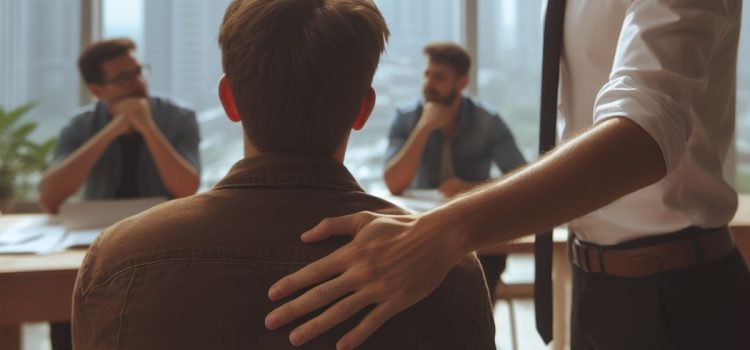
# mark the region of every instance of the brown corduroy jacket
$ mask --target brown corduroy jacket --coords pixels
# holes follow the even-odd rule
[[[305,320],[300,320],[275,331],[268,331],[263,324],[266,314],[282,303],[267,299],[267,290],[277,280],[345,244],[349,238],[338,237],[314,244],[304,244],[298,236],[324,218],[368,210],[378,212],[399,210],[382,199],[365,194],[343,165],[334,159],[319,157],[263,155],[240,160],[213,190],[187,198],[172,201],[120,222],[106,231],[90,248],[76,281],[73,312],[73,341],[77,349],[290,349],[288,333]],[[477,259],[471,254],[453,268],[435,292],[419,303],[391,319],[359,348],[365,349],[494,349],[494,325],[486,286]],[[307,344],[303,349],[334,349],[336,341],[365,315],[361,311],[357,316]]]

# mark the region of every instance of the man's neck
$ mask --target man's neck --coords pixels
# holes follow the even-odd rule
[[[249,158],[260,155],[265,153],[260,151],[248,140],[246,134],[244,137],[244,157]],[[348,140],[348,134],[344,141],[334,153],[331,157],[343,164],[344,156],[345,158],[346,147]]]

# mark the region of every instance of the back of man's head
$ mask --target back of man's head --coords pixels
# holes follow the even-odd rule
[[[385,21],[372,0],[236,0],[228,6],[219,34],[223,68],[232,90],[235,103],[249,140],[258,151],[266,153],[278,153],[332,155],[344,140],[355,119],[368,90],[389,33]]]
[[[462,77],[467,75],[471,66],[471,58],[466,50],[456,44],[448,42],[438,42],[427,45],[423,50],[431,62],[441,63],[450,66],[457,74],[457,76]]]
[[[101,66],[105,62],[124,55],[136,49],[136,45],[132,40],[125,38],[118,38],[116,39],[104,40],[95,42],[86,47],[79,56],[78,63],[79,70],[84,80],[88,84],[102,84],[104,79],[104,73]]]

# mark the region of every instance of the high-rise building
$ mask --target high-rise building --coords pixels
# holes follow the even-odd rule
[[[79,28],[80,5],[78,0],[2,0],[0,4],[0,80],[0,104],[6,109],[11,109],[33,100],[38,105],[28,114],[28,120],[41,121],[43,126],[36,134],[39,138],[54,136],[67,119],[71,111],[77,107],[79,102],[79,76],[76,65],[76,60],[80,49]]]
[[[221,72],[220,53],[217,41],[218,32],[228,0],[161,0],[144,2],[144,26],[143,30],[144,46],[141,55],[144,62],[151,65],[150,87],[153,92],[176,99],[199,111],[215,107],[218,103],[216,88]]]

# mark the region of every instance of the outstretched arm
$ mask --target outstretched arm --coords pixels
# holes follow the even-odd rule
[[[303,235],[302,239],[307,242],[319,241],[333,235],[354,235],[353,241],[326,257],[282,279],[270,288],[269,297],[273,300],[282,299],[304,288],[326,281],[271,312],[266,319],[266,327],[274,329],[346,296],[320,315],[295,329],[290,335],[292,345],[301,345],[351,316],[368,305],[377,305],[360,323],[339,341],[337,349],[351,349],[360,344],[392,316],[418,302],[433,291],[453,265],[464,255],[479,248],[536,232],[544,231],[601,207],[625,195],[658,181],[666,172],[661,150],[653,138],[636,124],[626,118],[613,118],[599,123],[583,134],[555,150],[539,161],[515,173],[477,189],[427,213],[417,216],[389,216],[364,212],[338,218],[327,219]]]

